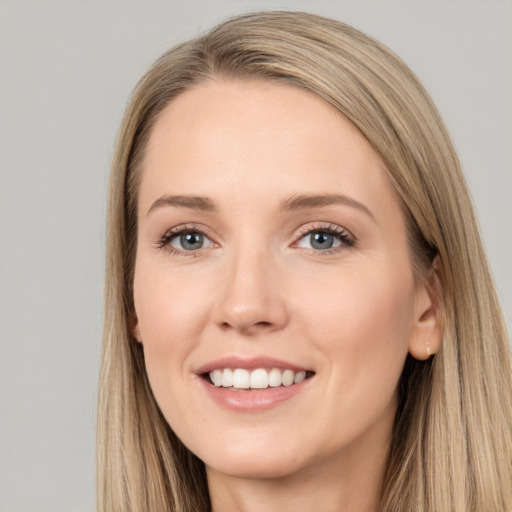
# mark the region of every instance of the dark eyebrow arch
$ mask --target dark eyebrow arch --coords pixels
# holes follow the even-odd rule
[[[354,199],[345,195],[337,194],[320,194],[318,195],[294,195],[282,203],[280,209],[282,212],[286,212],[335,205],[345,205],[356,209],[368,215],[372,220],[376,220],[373,214],[365,205]]]
[[[153,202],[147,213],[148,214],[155,210],[165,206],[172,206],[186,208],[203,211],[214,211],[216,208],[212,200],[206,197],[182,195],[165,195]]]
[[[290,197],[281,204],[280,209],[283,212],[287,212],[340,204],[358,209],[367,215],[372,219],[375,220],[373,213],[363,204],[352,198],[345,195],[335,194],[320,194],[318,195],[295,195]],[[211,212],[216,210],[216,207],[212,200],[206,197],[182,195],[165,195],[154,201],[147,213],[166,206],[171,206]]]

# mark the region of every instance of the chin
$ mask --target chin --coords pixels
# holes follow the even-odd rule
[[[283,478],[291,475],[297,472],[301,469],[301,464],[295,459],[279,457],[260,454],[253,457],[248,456],[236,457],[226,456],[220,463],[216,461],[212,464],[205,463],[208,472],[210,470],[235,478],[248,479],[270,479]]]
[[[301,456],[303,449],[294,443],[287,444],[283,438],[275,438],[240,440],[221,440],[213,441],[206,446],[188,446],[203,462],[207,469],[237,478],[260,479],[285,477],[301,470],[308,462]]]

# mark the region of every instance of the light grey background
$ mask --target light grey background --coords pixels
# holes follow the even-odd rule
[[[443,113],[466,170],[509,327],[512,323],[512,273],[510,269],[512,249],[512,2],[508,0],[454,1],[223,1],[156,2],[26,1],[0,1],[0,310],[0,512],[92,511],[94,507],[94,433],[96,386],[101,336],[105,186],[116,133],[128,95],[140,75],[160,53],[175,43],[198,33],[230,14],[263,8],[289,8],[307,10],[346,21],[381,40],[404,58],[423,81]]]

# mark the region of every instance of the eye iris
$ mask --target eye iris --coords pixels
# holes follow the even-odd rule
[[[198,233],[187,233],[180,236],[180,242],[183,249],[188,250],[193,250],[200,249],[204,242],[204,238],[202,234]]]
[[[311,246],[315,249],[328,249],[332,247],[334,242],[334,238],[332,234],[327,233],[323,232],[317,232],[310,235],[310,240]]]

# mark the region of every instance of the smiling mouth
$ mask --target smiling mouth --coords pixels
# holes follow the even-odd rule
[[[287,387],[297,384],[313,376],[314,372],[302,370],[300,371],[294,371],[290,369],[283,370],[278,368],[273,368],[269,370],[262,368],[257,368],[253,370],[248,370],[244,368],[226,368],[222,369],[216,369],[208,373],[202,375],[208,382],[216,387],[225,388],[232,391],[263,390],[272,388]]]

